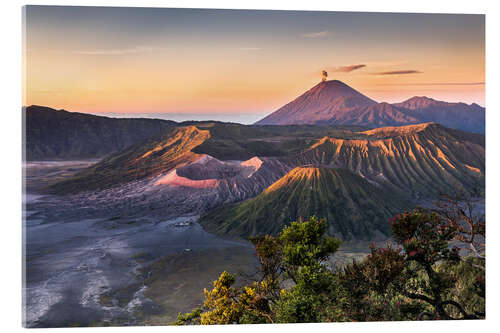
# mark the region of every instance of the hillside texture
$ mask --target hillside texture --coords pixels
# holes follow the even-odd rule
[[[419,199],[427,197],[434,197],[442,193],[454,193],[458,191],[467,191],[476,186],[484,187],[485,163],[485,153],[484,136],[449,129],[436,124],[430,123],[401,127],[387,127],[358,133],[366,136],[358,139],[348,139],[325,137],[305,151],[297,155],[292,163],[298,165],[312,164],[340,168],[346,168],[374,182],[387,185],[400,193]]]
[[[178,176],[187,178],[180,183],[187,184],[189,179],[206,181],[226,193],[243,193],[231,197],[242,199],[247,195],[258,193],[297,166],[313,165],[347,169],[375,184],[380,184],[404,196],[419,199],[436,197],[441,193],[454,193],[484,186],[485,166],[485,153],[484,136],[450,129],[431,123],[400,127],[385,127],[361,132],[337,131],[326,131],[324,138],[304,137],[281,133],[261,133],[262,129],[251,126],[217,124],[209,126],[193,126],[179,127],[170,134],[138,144],[111,155],[95,165],[51,187],[50,192],[61,194],[104,189],[134,181],[166,176],[174,180]],[[257,171],[249,176],[244,166],[238,163],[257,157],[262,161]],[[169,173],[176,169],[176,176]],[[203,156],[207,162],[201,163]]]
[[[200,130],[194,126],[189,126],[184,128],[178,128],[170,135],[156,139],[152,139],[145,143],[131,147],[119,153],[112,155],[100,162],[69,179],[53,185],[50,189],[52,193],[64,193],[77,192],[81,190],[91,190],[108,188],[119,184],[157,175],[163,172],[167,172],[177,166],[191,162],[197,159],[197,155],[191,152],[192,149],[200,144],[210,136],[209,132],[205,130]]]
[[[312,167],[297,167],[266,189],[263,193],[252,199],[239,203],[220,207],[201,218],[201,224],[209,231],[246,238],[253,235],[276,234],[280,232],[284,226],[303,217],[314,215],[327,219],[329,233],[345,239],[372,239],[389,234],[387,219],[396,213],[408,207],[408,203],[385,189],[373,185],[359,176],[346,169],[335,169]]]

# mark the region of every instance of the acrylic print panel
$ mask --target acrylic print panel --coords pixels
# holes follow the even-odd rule
[[[217,324],[466,319],[485,318],[484,220],[485,134],[484,15],[139,8],[28,6],[24,8],[25,91],[23,112],[25,121],[24,192],[24,315],[26,327],[42,327]]]

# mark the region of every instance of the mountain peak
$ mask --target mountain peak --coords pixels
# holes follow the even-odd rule
[[[274,183],[259,195],[251,199],[217,209],[202,217],[200,223],[206,228],[214,232],[230,234],[245,237],[262,234],[276,234],[282,230],[284,226],[302,217],[310,216],[314,214],[327,220],[329,233],[343,239],[360,239],[377,235],[384,235],[384,239],[389,232],[386,220],[396,212],[405,208],[407,204],[385,188],[375,186],[356,174],[346,169],[331,168],[312,165],[296,167]],[[353,209],[361,214],[352,214]]]
[[[320,94],[325,97],[331,100],[337,98],[343,98],[356,97],[365,99],[373,103],[377,103],[343,82],[338,80],[330,80],[321,82],[314,86],[308,91],[300,97],[310,94]]]
[[[426,108],[433,105],[440,104],[448,104],[445,102],[441,102],[426,96],[414,96],[400,103],[398,103],[394,104],[394,105],[408,109],[412,110]]]
[[[484,133],[485,127],[485,109],[474,103],[469,105],[462,102],[449,102],[436,100],[425,96],[415,96],[400,103],[393,104],[393,106],[400,109],[404,112],[418,118],[419,122],[437,122],[447,127],[478,133]]]
[[[314,165],[306,165],[304,166],[300,166],[293,169],[286,175],[282,178],[282,182],[288,183],[288,182],[296,180],[303,179],[309,180],[315,178],[319,178],[322,172],[324,172],[325,167]],[[272,190],[272,187],[269,187],[268,190]],[[279,183],[278,181],[275,185]]]
[[[406,102],[411,101],[436,101],[435,99],[425,96],[414,96],[412,97],[405,101],[408,101]]]
[[[278,125],[301,124],[310,124],[325,123],[337,114],[344,111],[376,104],[375,101],[364,95],[343,82],[338,80],[331,80],[318,83],[299,97],[258,122],[255,124],[262,125]]]
[[[414,96],[402,102],[391,104],[384,102],[378,103],[339,80],[329,80],[318,83],[294,100],[254,124],[261,125],[284,125],[305,124],[316,125],[320,124],[335,125],[354,125],[372,128],[386,126],[396,126],[432,122],[436,122],[448,127],[478,133],[484,133],[485,125],[485,109],[477,104],[454,103],[436,100],[426,96]]]
[[[338,174],[337,170],[325,167],[321,167],[316,165],[305,165],[296,167],[290,171],[284,176],[266,189],[263,193],[269,193],[283,188],[293,183],[302,182],[304,181],[308,183],[315,182],[327,173]]]
[[[352,89],[352,88],[343,82],[339,80],[326,80],[328,81],[323,81],[317,84],[316,86],[320,86],[335,87],[346,87]]]

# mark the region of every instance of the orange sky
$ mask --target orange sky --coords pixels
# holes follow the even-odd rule
[[[377,101],[398,102],[414,96],[424,95],[442,100],[484,104],[485,76],[484,49],[484,15],[445,15],[309,12],[185,10],[70,7],[32,7],[26,11],[27,32],[25,40],[26,88],[25,105],[35,104],[81,112],[156,113],[270,113],[300,94],[321,80],[320,71],[326,68],[330,79],[339,79]],[[349,72],[347,66],[360,67]]]

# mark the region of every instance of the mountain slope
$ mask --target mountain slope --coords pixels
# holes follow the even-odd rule
[[[69,179],[52,185],[50,189],[51,193],[70,193],[85,190],[94,190],[108,188],[122,183],[134,181],[147,177],[152,177],[167,172],[175,167],[195,161],[200,156],[192,152],[193,148],[201,144],[211,136],[208,130],[201,130],[194,126],[177,128],[172,134],[156,139],[152,139],[145,143],[135,145],[121,152],[111,155],[100,162]]]
[[[374,182],[387,185],[399,192],[416,198],[433,197],[442,192],[451,193],[462,190],[469,190],[475,186],[484,186],[485,164],[485,155],[484,136],[446,128],[435,123],[429,123],[399,127],[387,127],[361,132],[357,139],[348,139],[325,137],[305,151],[297,155],[290,163],[296,165],[314,164],[348,169]]]
[[[430,122],[435,122],[445,126],[471,132],[484,134],[485,128],[485,109],[476,104],[452,103],[437,101],[427,97],[414,97],[401,103],[390,104],[386,103],[378,103],[339,81],[333,80],[321,82],[294,100],[256,123],[258,125],[316,124],[345,125],[351,125],[364,126],[373,128],[383,126],[398,126]]]
[[[104,189],[133,181],[156,177],[161,174],[166,174],[175,168],[181,173],[189,169],[186,164],[193,163],[205,155],[220,161],[245,161],[257,156],[265,161],[263,169],[276,169],[263,173],[267,176],[259,177],[259,182],[267,186],[272,182],[283,175],[282,164],[275,157],[291,156],[307,148],[318,139],[325,135],[339,135],[348,136],[354,133],[349,127],[338,128],[330,126],[250,126],[230,123],[210,122],[187,122],[178,124],[175,130],[169,132],[162,136],[158,136],[110,155],[104,160],[73,177],[53,186],[50,192],[62,194]],[[170,146],[169,151],[176,152],[175,158],[165,152],[158,152],[152,153],[146,158],[140,158],[146,153],[158,147]],[[196,172],[211,174],[212,169],[226,168],[226,166],[217,166],[213,163],[209,163]],[[254,186],[247,182],[238,183],[246,189]],[[197,177],[195,172],[189,172],[190,177]],[[263,188],[259,184],[252,192]],[[269,175],[273,175],[270,179],[262,180]],[[190,130],[193,134],[192,138],[187,134]],[[219,181],[218,185],[224,185],[224,181]],[[291,167],[286,166],[285,174]],[[359,126],[352,129],[360,130]],[[180,126],[185,124],[192,124],[187,126]],[[231,170],[235,168],[228,166]]]
[[[112,152],[118,151],[154,136],[164,134],[172,130],[176,126],[175,122],[153,119],[125,119],[111,118],[53,109],[46,107],[32,105],[22,109],[26,120],[26,131],[25,135],[26,145],[26,157],[27,161],[36,160],[65,159],[96,158],[101,157]]]
[[[392,104],[396,107],[415,117],[424,122],[434,122],[439,123],[447,127],[455,128],[467,131],[484,134],[485,130],[485,109],[476,104],[454,103],[439,101],[426,97],[413,97],[403,102]]]
[[[412,124],[416,124],[422,121],[410,114],[408,114],[389,104],[384,102],[384,103],[373,104],[365,107],[361,107],[350,110],[347,112],[342,112],[334,115],[327,121],[333,125],[352,125],[376,127],[387,126],[398,126]]]
[[[246,238],[253,235],[266,234],[276,234],[282,230],[284,226],[302,217],[313,215],[326,218],[328,223],[328,233],[344,239],[371,239],[375,237],[389,234],[387,219],[396,213],[407,207],[407,203],[383,188],[377,187],[347,169],[334,169],[319,167],[307,166],[295,168],[269,187],[261,194],[254,198],[243,202],[217,208],[200,219],[200,223],[209,231]]]
[[[433,123],[395,127],[385,127],[361,132],[337,131],[318,132],[327,136],[301,138],[290,136],[262,134],[261,128],[228,124],[179,127],[173,133],[139,144],[109,156],[104,160],[69,179],[52,186],[51,192],[61,194],[104,189],[131,182],[169,174],[175,168],[178,176],[184,176],[192,180],[206,180],[220,187],[227,187],[227,193],[242,191],[245,195],[257,192],[295,167],[311,164],[348,169],[373,183],[383,185],[404,196],[418,199],[434,197],[443,192],[450,193],[484,186],[485,166],[485,153],[484,136],[446,128]],[[257,156],[264,161],[263,167],[251,178],[241,177],[240,167],[233,167],[234,160],[244,161]],[[190,166],[205,155],[215,159],[208,163]],[[237,175],[238,181],[227,180]],[[258,187],[251,184],[258,178]],[[243,198],[239,194],[233,197]]]
[[[334,80],[321,82],[291,102],[256,123],[258,125],[277,125],[300,124],[313,124],[325,122],[332,118],[335,114],[360,107],[376,104],[376,102],[362,94],[340,81]]]

